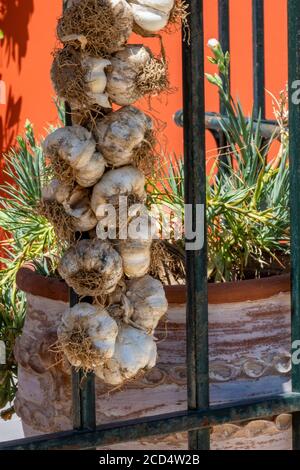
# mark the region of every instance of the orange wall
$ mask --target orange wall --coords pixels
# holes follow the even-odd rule
[[[16,134],[21,131],[27,117],[33,122],[38,135],[42,135],[47,123],[56,121],[56,111],[52,101],[54,95],[49,76],[51,61],[51,52],[56,43],[55,34],[55,24],[61,10],[62,0],[0,0],[0,29],[4,30],[5,38],[0,47],[0,79],[6,83],[7,105],[0,104],[0,149],[5,150],[14,143]],[[234,96],[238,96],[243,104],[245,112],[250,112],[252,105],[252,83],[251,0],[230,0],[231,10],[232,88]],[[173,88],[178,90],[174,93],[152,100],[151,113],[160,123],[163,130],[161,136],[162,147],[178,153],[182,152],[182,133],[172,121],[172,116],[181,106],[181,70],[180,33],[164,37],[167,55],[169,59],[170,73]],[[286,0],[265,0],[266,8],[266,88],[276,95],[284,86],[287,78],[286,29]],[[205,16],[205,41],[212,37],[217,37],[217,0],[204,0]],[[218,98],[214,88],[210,84],[206,88],[206,106],[209,111],[218,110]],[[158,44],[155,39],[146,41],[154,50],[158,51]],[[208,139],[209,156],[214,153],[212,140]],[[271,99],[267,98],[267,113],[271,118]],[[141,37],[133,37],[131,42],[141,42]],[[214,68],[207,63],[206,70],[210,72]],[[141,107],[147,107],[148,103],[144,100]]]

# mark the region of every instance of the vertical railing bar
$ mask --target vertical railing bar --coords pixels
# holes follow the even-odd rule
[[[230,17],[229,0],[218,0],[218,21],[219,41],[224,52],[230,52]],[[228,172],[228,157],[227,153],[228,143],[224,132],[225,131],[221,130],[214,133],[214,137],[216,141],[217,146],[220,150],[219,151],[219,174]],[[220,95],[219,103],[219,107],[221,115],[226,115],[226,106]],[[224,88],[226,91],[230,91],[230,66],[229,68],[229,90],[227,90],[227,82],[221,74],[222,79]]]
[[[95,429],[96,425],[95,387],[95,379],[93,373],[84,374],[82,370],[77,371],[72,367],[72,409],[73,425],[74,429]],[[80,300],[78,295],[70,287],[69,292],[69,302],[70,308],[77,304],[78,304]],[[71,109],[68,103],[65,103],[65,126],[72,126],[72,120]],[[67,0],[63,0],[63,11],[66,7]],[[84,239],[84,234],[80,236]],[[89,298],[84,300],[89,301]]]
[[[205,220],[201,221],[201,226],[195,227],[195,222],[197,205],[203,205],[205,215],[206,195],[205,150],[205,125],[204,114],[205,110],[204,87],[204,51],[203,12],[203,0],[188,0],[190,14],[188,18],[190,31],[190,42],[183,41],[183,89],[184,111],[184,156],[185,178],[185,202],[193,208],[193,218],[194,226],[197,230],[197,236],[203,230],[205,239],[204,246],[196,251],[186,251],[187,275],[187,357],[188,405],[189,409],[201,409],[209,406],[208,357],[208,316],[207,293],[207,261],[206,228]],[[209,449],[210,441],[209,430],[189,432],[189,446],[191,450],[202,450]]]
[[[72,367],[72,405],[73,425],[74,429],[95,429],[96,425],[95,389],[95,383],[94,374],[92,373],[85,374],[82,370],[77,370]],[[79,298],[72,288],[70,290],[70,308],[79,303]],[[87,297],[84,301],[90,301]]]
[[[218,21],[219,41],[221,45],[224,52],[230,52],[230,17],[229,0],[218,0]],[[220,98],[220,113],[225,115],[226,108],[222,100]],[[229,75],[230,77],[230,70]]]
[[[254,104],[254,117],[258,117],[260,112],[263,120],[265,117],[265,51],[264,28],[264,0],[252,0],[252,17],[253,39],[253,82]]]
[[[292,326],[292,342],[300,340],[300,196],[299,187],[300,165],[300,107],[298,102],[294,102],[293,97],[295,90],[294,84],[296,80],[300,81],[300,0],[288,0],[288,44],[289,66],[289,130],[290,152],[290,195],[291,217],[291,282],[292,292],[291,296]],[[300,412],[293,414],[293,450],[300,450]],[[294,392],[300,392],[300,365],[292,362],[292,388]]]

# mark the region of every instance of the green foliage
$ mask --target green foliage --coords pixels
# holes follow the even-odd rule
[[[267,142],[262,135],[260,117],[255,123],[253,115],[246,119],[239,103],[235,103],[229,92],[228,79],[229,55],[225,54],[218,47],[216,55],[209,61],[218,65],[222,72],[222,77],[218,75],[207,75],[209,82],[216,86],[226,109],[226,115],[220,120],[228,145],[222,155],[218,155],[211,171],[207,178],[208,272],[209,280],[216,282],[229,281],[268,274],[284,269],[289,255],[289,239],[290,235],[289,202],[288,134],[280,117],[283,111],[277,115],[280,128],[281,142],[277,155],[273,158],[266,158],[272,144],[276,139],[274,134]],[[159,177],[148,182],[152,190],[152,202],[166,206],[177,214],[179,206],[182,214],[184,210],[184,172],[182,160],[173,157],[161,168]]]
[[[1,256],[0,260],[2,267],[0,274],[0,339],[5,342],[7,360],[5,366],[1,366],[0,373],[0,409],[13,402],[17,387],[16,375],[17,371],[17,365],[14,358],[13,350],[17,336],[21,334],[26,308],[26,302],[25,295],[16,288],[16,275],[20,267],[26,262],[34,262],[39,270],[50,274],[49,265],[54,265],[58,252],[54,230],[45,218],[37,214],[36,209],[41,197],[42,184],[46,174],[46,163],[42,151],[40,143],[36,141],[31,123],[27,121],[25,125],[25,135],[17,137],[17,147],[11,150],[5,158],[5,166],[4,171],[7,181],[0,186],[0,226],[7,235],[0,245]],[[48,260],[46,266],[44,260]]]

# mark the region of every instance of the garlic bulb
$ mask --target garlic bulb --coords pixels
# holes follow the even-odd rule
[[[145,137],[146,132],[152,130],[152,120],[140,110],[131,106],[126,106],[108,115],[97,122],[96,133],[97,147],[103,155],[108,163],[114,167],[118,167],[126,165],[132,162],[135,150],[140,147]]]
[[[123,106],[132,104],[146,94],[156,94],[164,90],[168,85],[167,70],[166,63],[161,59],[154,58],[150,49],[142,45],[126,45],[124,49],[114,54],[111,59],[111,67],[107,72],[107,85],[106,90],[111,100],[118,105]]]
[[[137,101],[142,95],[136,84],[136,79],[139,72],[151,58],[150,52],[142,45],[128,45],[121,51],[115,54],[111,59],[111,69],[107,74],[107,93],[113,102],[121,106],[130,105]]]
[[[89,296],[106,295],[112,293],[115,289],[123,274],[122,264],[122,260],[119,254],[112,247],[108,242],[104,242],[96,239],[91,240],[81,240],[76,245],[69,248],[62,258],[58,267],[59,273],[69,286],[73,288],[77,294]]]
[[[96,375],[106,383],[113,385],[121,385],[127,380],[134,378],[141,370],[149,370],[155,366],[157,357],[157,348],[155,342],[151,336],[140,330],[127,325],[120,325],[118,334],[115,345],[115,351],[113,357],[101,366],[96,368],[95,371]]]
[[[151,334],[153,333],[159,321],[165,314],[168,308],[168,304],[162,283],[158,280],[148,275],[141,278],[128,281],[126,295],[130,302],[133,308],[133,312],[130,318],[135,324],[147,330]]]
[[[82,302],[71,308],[68,308],[64,313],[57,331],[58,339],[60,345],[71,365],[86,370],[92,370],[102,364],[113,356],[115,348],[115,344],[118,332],[118,326],[114,319],[112,319],[104,308],[100,306],[96,306]]]
[[[90,98],[91,102],[99,105],[105,108],[112,108],[108,98],[108,94],[104,92],[107,84],[106,69],[111,63],[109,60],[95,57],[85,56],[82,62],[83,67],[87,69],[86,77],[85,77],[87,85],[89,89],[88,96]]]
[[[75,169],[80,170],[87,165],[87,164],[96,150],[96,143],[88,130],[80,126],[74,125],[76,126],[59,128],[52,133],[48,135],[43,144],[43,151],[49,158],[53,158],[57,157],[69,163]]]
[[[92,57],[76,48],[70,44],[66,44],[62,49],[55,50],[54,57],[51,69],[51,78],[53,86],[58,97],[68,102],[72,110],[73,118],[75,112],[80,110],[83,113],[89,110],[95,110],[97,105],[106,108],[111,108],[111,104],[105,91],[107,81],[106,74],[106,70],[110,63],[107,59]]]
[[[133,14],[130,5],[124,0],[69,0],[63,15],[58,22],[57,33],[60,40],[64,43],[72,43],[76,42],[80,44],[81,48],[96,57],[104,55],[103,53],[110,54],[121,49],[127,41],[132,32],[133,22]]]
[[[96,152],[96,143],[88,130],[78,125],[69,127],[60,128],[48,135],[43,144],[43,151],[52,161],[59,160],[64,161],[72,167],[74,171],[74,178],[82,187],[92,187],[101,177],[105,170],[106,162],[103,156],[98,152]]]
[[[77,186],[73,188],[67,185],[61,183],[55,179],[50,182],[50,184],[42,189],[42,201],[54,202],[55,201],[60,204],[65,213],[71,217],[70,222],[72,226],[71,228],[75,231],[80,231],[84,232],[92,229],[97,225],[97,220],[90,206],[89,190]]]
[[[94,186],[91,201],[91,207],[98,219],[98,214],[101,219],[103,216],[103,205],[110,203],[112,204],[117,203],[120,195],[127,196],[132,195],[141,200],[145,197],[145,192],[144,188],[145,184],[145,178],[142,172],[131,166],[127,166],[120,168],[111,170],[104,174],[101,180]]]

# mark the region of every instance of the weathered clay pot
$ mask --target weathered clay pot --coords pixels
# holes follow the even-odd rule
[[[210,391],[211,404],[222,403],[290,391],[290,312],[289,275],[259,280],[255,280],[209,286],[209,305]],[[18,275],[18,286],[27,293],[28,307],[24,330],[16,345],[15,351],[19,366],[19,389],[15,404],[17,413],[22,419],[26,436],[71,429],[71,391],[69,367],[64,363],[55,364],[56,358],[49,350],[56,339],[56,329],[62,313],[67,305],[68,295],[67,286],[61,280],[45,278],[35,273],[29,268],[22,268]],[[110,389],[97,380],[97,423],[101,424],[138,417],[154,415],[186,409],[185,320],[185,287],[170,287],[166,289],[170,306],[167,319],[160,324],[157,331],[159,358],[157,366],[143,377],[131,382],[122,388]],[[226,424],[212,429],[212,449],[291,449],[291,417],[286,414],[271,420],[262,420],[241,425]],[[187,434],[176,434],[171,436],[148,439],[110,447],[121,449],[187,449]]]

